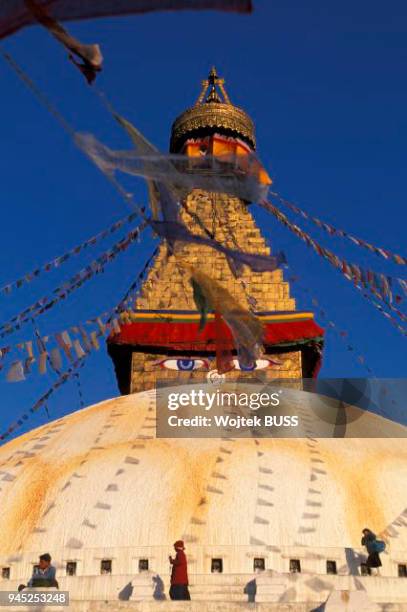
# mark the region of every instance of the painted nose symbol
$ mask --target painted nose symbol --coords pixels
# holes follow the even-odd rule
[[[208,382],[215,385],[219,385],[223,383],[224,383],[226,378],[224,374],[220,374],[216,369],[208,372],[207,377]]]

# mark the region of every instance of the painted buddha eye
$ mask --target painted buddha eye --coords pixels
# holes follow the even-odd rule
[[[209,365],[207,361],[203,359],[194,359],[185,358],[181,359],[165,359],[157,364],[163,368],[180,371],[192,371],[200,369],[209,369]]]
[[[249,364],[245,365],[241,364],[238,359],[234,359],[233,362],[235,369],[243,371],[252,371],[256,368],[256,364],[255,363],[248,365]]]
[[[281,365],[281,363],[276,360],[268,359],[260,359],[256,360],[256,362],[251,365],[244,365],[240,363],[238,359],[233,359],[234,368],[243,371],[251,371],[265,369],[273,365]]]

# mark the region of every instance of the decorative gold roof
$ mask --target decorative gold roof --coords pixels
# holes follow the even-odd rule
[[[225,81],[217,75],[216,69],[212,68],[208,78],[202,82],[202,89],[196,104],[182,113],[174,122],[172,127],[170,148],[171,152],[179,152],[187,139],[205,131],[233,134],[241,138],[255,150],[256,145],[254,124],[250,117],[241,109],[231,103],[224,86]]]

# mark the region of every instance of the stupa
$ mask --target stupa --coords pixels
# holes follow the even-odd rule
[[[189,381],[202,372],[199,363],[206,360],[214,368],[216,351],[213,313],[209,313],[206,327],[200,331],[198,314],[189,279],[177,265],[177,257],[205,271],[262,321],[265,329],[263,362],[245,373],[238,369],[227,372],[225,377],[252,376],[260,365],[265,379],[315,377],[321,356],[323,332],[309,312],[298,312],[281,270],[256,275],[247,270],[236,278],[224,256],[208,248],[185,245],[171,255],[163,243],[133,309],[123,314],[121,332],[108,339],[108,350],[113,359],[122,396],[79,410],[27,433],[0,447],[0,589],[11,590],[28,580],[41,552],[52,554],[60,587],[70,592],[72,610],[170,610],[223,611],[252,609],[254,599],[258,610],[310,612],[326,604],[326,610],[407,610],[406,428],[374,414],[347,407],[350,417],[345,439],[323,439],[315,435],[314,395],[298,390],[294,407],[305,421],[299,439],[156,438],[156,379]],[[193,156],[232,150],[250,153],[256,147],[253,125],[246,113],[231,104],[222,81],[212,70],[196,105],[178,117],[172,129],[171,150]],[[187,197],[181,213],[191,231],[200,232],[194,214],[210,228],[217,240],[251,253],[271,253],[253,219],[248,201],[194,189]],[[169,572],[168,556],[175,540],[184,539],[188,558],[192,601],[178,608],[168,602]],[[368,526],[388,542],[380,577],[364,576],[361,567],[365,551],[360,547],[361,530]],[[261,181],[270,181],[266,173],[261,170]]]

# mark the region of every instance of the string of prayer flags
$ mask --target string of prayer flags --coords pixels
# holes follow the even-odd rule
[[[25,422],[29,420],[30,416],[46,405],[46,403],[52,394],[75,375],[77,370],[83,363],[83,358],[77,360],[71,365],[69,369],[62,374],[58,378],[46,393],[42,395],[38,401],[29,409],[29,411],[20,416],[20,418],[12,423],[4,432],[0,434],[0,441],[7,439],[13,433],[22,426],[23,426]],[[21,370],[19,370],[19,374],[21,375]],[[20,367],[18,366],[16,370]]]
[[[55,298],[44,297],[34,303],[27,308],[10,319],[7,323],[0,326],[0,337],[3,337],[20,329],[22,324],[42,314],[51,308],[60,301],[67,298],[73,291],[79,288],[87,281],[103,271],[106,264],[114,260],[118,255],[126,250],[136,239],[145,228],[147,224],[143,223],[114,245],[111,248],[53,291]]]
[[[311,297],[312,306],[317,309],[319,315],[325,322],[328,327],[333,330],[346,345],[348,351],[353,353],[360,364],[364,366],[367,372],[371,376],[375,375],[373,371],[367,364],[366,359],[364,356],[355,345],[348,342],[349,333],[345,330],[341,329],[328,315],[317,299],[312,294],[308,287],[300,284],[298,274],[290,276],[287,280],[291,283],[295,283],[300,290]]]
[[[342,269],[345,276],[350,279],[362,284],[365,287],[369,288],[375,296],[387,302],[389,307],[397,313],[403,320],[407,320],[407,317],[396,308],[392,306],[393,301],[399,304],[404,300],[398,293],[394,295],[393,290],[396,280],[404,290],[403,283],[403,279],[394,278],[385,274],[376,272],[370,269],[365,270],[358,265],[353,263],[349,263],[341,259]],[[324,250],[329,255],[331,254],[324,248]]]
[[[6,377],[7,382],[19,382],[24,380],[31,371],[31,366],[38,361],[38,372],[41,376],[46,373],[48,363],[58,375],[63,368],[64,356],[70,364],[75,358],[80,359],[84,357],[93,350],[100,350],[99,338],[103,337],[107,332],[117,334],[121,332],[120,316],[126,307],[133,302],[148,269],[152,261],[158,252],[158,246],[145,263],[141,271],[117,306],[87,321],[86,325],[94,327],[88,330],[82,324],[74,325],[68,329],[42,337],[36,332],[35,341],[30,340],[14,345],[0,347],[0,370],[5,366],[4,360],[15,350],[26,353],[24,359],[14,360],[10,365]]]
[[[112,326],[116,334],[121,332],[119,320],[120,314],[124,312],[130,303],[134,302],[135,296],[139,292],[141,282],[144,278],[147,271],[152,261],[159,251],[158,245],[145,263],[142,269],[128,289],[118,305],[112,309],[101,314],[97,317],[92,318],[85,321],[89,325],[94,324],[98,318],[104,319],[103,318],[107,317],[106,324],[105,322],[106,327]],[[90,350],[89,338],[83,326],[78,326],[82,339],[87,350]],[[118,317],[114,315],[119,315]]]
[[[368,274],[362,271],[360,267],[342,260],[331,251],[320,245],[310,236],[297,225],[293,223],[274,205],[269,201],[261,202],[262,207],[270,212],[286,227],[302,240],[310,247],[316,251],[318,255],[325,259],[342,273],[345,278],[353,283],[355,287],[361,291],[363,296],[379,310],[384,316],[390,320],[403,335],[407,334],[406,329],[399,324],[398,320],[389,313],[381,305],[374,301],[370,295],[362,289],[368,288],[374,295],[380,299],[394,312],[403,320],[407,320],[406,316],[389,302],[386,296],[386,291],[378,292],[376,287],[368,282]]]
[[[113,309],[113,313],[109,317],[106,324],[110,324],[116,313],[120,313],[124,312],[128,303],[134,299],[133,295],[138,291],[142,280],[144,279],[148,269],[151,263],[159,251],[158,245],[150,256],[146,261],[142,269],[125,294],[122,299],[117,306]],[[117,326],[119,323],[117,320]]]
[[[66,252],[66,253],[53,259],[40,267],[37,268],[17,280],[6,285],[0,288],[0,294],[4,294],[7,295],[20,288],[24,285],[31,282],[44,272],[48,272],[59,267],[71,258],[80,254],[84,250],[96,244],[117,231],[137,218],[137,213],[133,213],[115,222],[108,228],[102,231]]]
[[[362,293],[363,297],[367,299],[375,308],[393,324],[398,330],[402,335],[407,336],[407,329],[400,325],[399,321],[388,312],[386,310],[383,306],[372,299],[370,295],[365,292],[363,288],[359,285],[355,285],[358,290]],[[397,312],[400,312],[395,309],[391,309]],[[404,319],[406,315],[402,315]]]
[[[337,228],[313,216],[275,192],[270,192],[272,196],[276,198],[284,205],[295,213],[312,222],[318,227],[326,232],[331,236],[338,236],[350,240],[352,243],[364,248],[377,255],[382,257],[387,260],[391,260],[397,264],[402,265],[407,265],[407,258],[391,252],[389,250],[377,247],[362,239],[358,238],[343,230]]]
[[[80,373],[78,370],[74,375],[76,383],[79,397],[80,407],[83,408],[85,407],[85,403],[83,394],[81,381],[80,377]],[[83,366],[83,363],[80,365]]]
[[[2,359],[15,348],[20,351],[24,350],[27,354],[24,360],[18,360],[11,363],[6,378],[7,382],[19,382],[26,379],[26,375],[30,373],[32,365],[38,360],[38,371],[41,375],[46,373],[48,360],[53,370],[59,373],[63,367],[63,354],[69,363],[74,361],[74,357],[78,358],[82,358],[94,348],[99,348],[98,337],[104,335],[107,330],[114,329],[116,333],[120,331],[120,325],[117,318],[113,318],[110,324],[102,322],[102,315],[97,317],[98,325],[98,329],[91,332],[87,333],[82,326],[72,326],[70,329],[71,333],[79,336],[72,339],[68,329],[51,335],[37,338],[38,357],[34,351],[33,341],[18,343],[15,347],[11,346],[1,348],[2,355]],[[54,346],[48,350],[45,345],[49,344],[51,339],[55,341],[56,346]]]
[[[38,372],[41,376],[46,373],[48,360],[51,367],[55,372],[60,373],[63,367],[63,354],[70,364],[74,361],[74,356],[78,359],[85,357],[89,351],[84,350],[79,338],[71,339],[68,330],[41,338],[40,337],[37,345],[38,351],[38,356],[34,353],[32,341],[20,343],[15,347],[21,351],[25,348],[27,352],[27,357],[12,362],[9,367],[6,377],[7,382],[18,382],[26,380],[27,375],[31,373],[31,366],[38,360]],[[48,350],[45,345],[48,344],[51,338],[55,340],[56,345]],[[11,353],[13,347],[7,347]],[[100,329],[95,334],[101,335]]]

